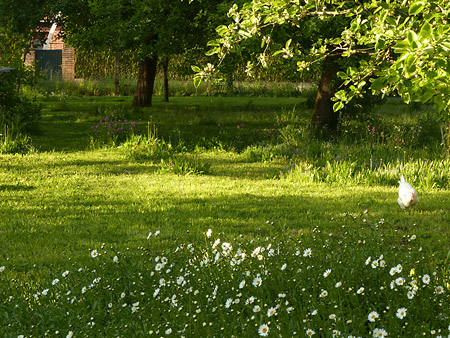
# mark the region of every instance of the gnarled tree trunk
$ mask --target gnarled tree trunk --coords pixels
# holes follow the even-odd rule
[[[316,130],[321,134],[327,133],[334,134],[336,133],[338,124],[339,113],[333,111],[333,106],[334,102],[330,100],[335,94],[337,87],[337,82],[336,84],[337,77],[338,65],[336,56],[329,56],[325,58],[317,93],[314,111],[312,118],[312,123]]]
[[[137,88],[135,94],[133,102],[133,107],[151,107],[152,103],[152,98],[157,68],[157,59],[156,55],[151,57],[146,57],[140,62],[139,69]]]

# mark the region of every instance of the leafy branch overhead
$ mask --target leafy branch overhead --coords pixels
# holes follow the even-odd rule
[[[434,104],[439,111],[448,112],[450,107],[450,91],[447,80],[450,70],[450,63],[448,56],[450,49],[450,23],[449,25],[450,2],[445,0],[417,1],[400,0],[384,1],[362,1],[288,0],[272,1],[254,0],[239,7],[235,4],[228,13],[231,23],[217,27],[217,38],[209,42],[210,49],[207,55],[217,55],[219,66],[228,55],[245,51],[253,57],[247,64],[247,72],[250,76],[257,65],[265,67],[271,58],[282,58],[296,62],[298,72],[312,72],[328,56],[337,55],[343,58],[345,67],[337,74],[342,81],[340,90],[336,91],[334,110],[340,110],[352,99],[367,90],[369,83],[371,92],[385,94],[395,91],[408,103],[412,101]],[[203,79],[215,73],[219,67],[210,65],[202,69],[196,66],[196,86]]]

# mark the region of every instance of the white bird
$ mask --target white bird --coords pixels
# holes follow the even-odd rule
[[[398,198],[398,203],[400,207],[404,210],[410,209],[414,210],[414,208],[418,201],[418,194],[416,190],[406,181],[403,175],[401,175],[399,183]]]

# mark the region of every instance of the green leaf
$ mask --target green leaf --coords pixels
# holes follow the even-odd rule
[[[348,93],[344,90],[341,90],[335,93],[335,97],[339,100],[344,101],[348,101],[347,94]]]
[[[383,1],[382,0],[379,4],[381,7],[387,10],[388,10],[390,9],[389,4]]]
[[[337,74],[338,77],[344,80],[349,78],[349,75],[348,77],[347,73],[340,71],[338,71]]]
[[[385,45],[385,41],[381,39],[378,39],[376,43],[375,48],[376,50],[380,50],[384,49]]]
[[[430,36],[432,31],[432,28],[429,22],[425,22],[421,28],[420,33],[420,35],[425,36]]]
[[[424,103],[428,102],[435,94],[436,93],[432,90],[428,88],[426,88],[424,93],[423,94],[421,98],[421,102]]]
[[[412,54],[412,53],[408,55],[405,60],[405,66],[408,68],[412,66],[413,66],[414,62],[415,62],[416,58],[415,54]]]
[[[427,71],[426,73],[426,77],[429,79],[433,79],[437,77],[438,75],[438,73],[434,71]]]
[[[421,1],[414,1],[409,8],[409,15],[416,15],[420,13],[423,9],[424,7],[424,3]]]
[[[198,88],[201,83],[201,81],[202,81],[200,77],[194,77],[194,84],[195,88]]]
[[[400,76],[398,75],[393,75],[389,77],[388,80],[391,83],[395,83],[399,81],[400,80]]]
[[[394,50],[395,52],[400,54],[402,53],[409,52],[411,48],[411,44],[406,40],[401,40],[403,41],[398,41],[394,46]]]
[[[206,56],[210,56],[216,54],[220,51],[220,48],[218,47],[216,47],[210,50],[205,53]]]
[[[413,31],[409,31],[407,35],[407,38],[411,45],[413,45],[413,42],[417,42],[418,41],[418,37],[416,33]]]
[[[394,25],[394,27],[397,23],[395,19],[389,16],[386,17],[386,22],[391,25]]]
[[[341,101],[337,101],[333,106],[333,110],[336,112],[342,109],[343,107],[344,109],[344,103]]]
[[[201,72],[201,70],[198,66],[192,65],[191,67],[194,72],[197,73]]]
[[[384,82],[384,78],[378,78],[374,80],[373,80],[371,84],[371,89],[376,91],[380,91],[385,85]]]
[[[211,40],[207,42],[207,46],[220,46],[220,41],[216,39],[215,40]]]
[[[216,28],[216,32],[220,35],[224,35],[228,30],[228,27],[224,25],[221,25]]]

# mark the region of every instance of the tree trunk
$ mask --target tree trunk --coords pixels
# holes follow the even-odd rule
[[[169,59],[171,59],[167,56],[164,56],[162,59],[162,65],[164,77],[164,102],[169,102],[169,78],[168,73]]]
[[[329,56],[325,58],[317,93],[314,111],[312,118],[312,123],[317,132],[323,135],[324,134],[336,135],[338,123],[339,113],[333,111],[333,106],[334,102],[330,100],[334,95],[336,91],[337,85],[336,81],[337,77],[336,75],[338,70],[337,57],[335,56]]]
[[[139,69],[137,88],[135,94],[133,102],[133,107],[151,107],[152,103],[152,98],[157,68],[157,59],[156,55],[151,57],[146,57],[140,62]]]
[[[233,93],[234,85],[233,72],[230,72],[226,74],[226,87],[227,93],[231,94]]]
[[[119,81],[120,75],[119,77],[120,69],[120,52],[116,52],[115,57],[115,68],[114,66],[115,72],[115,94],[116,96],[120,95],[120,86]]]

